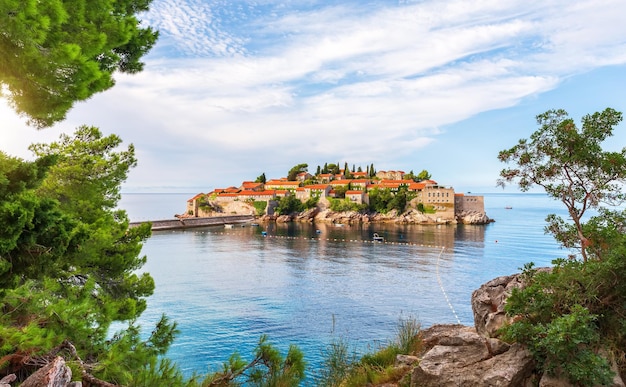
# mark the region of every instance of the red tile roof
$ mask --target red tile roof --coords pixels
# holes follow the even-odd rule
[[[199,198],[204,196],[206,194],[202,193],[200,193],[191,198],[186,201],[190,202],[193,201]]]
[[[259,182],[245,181],[241,184],[245,191],[245,189],[249,189],[256,188],[262,185],[263,184]]]
[[[297,181],[276,180],[270,180],[272,181],[267,181],[265,184],[265,186],[270,186],[274,185],[283,186],[299,186],[301,183]]]

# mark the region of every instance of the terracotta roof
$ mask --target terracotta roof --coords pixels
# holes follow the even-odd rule
[[[320,189],[324,190],[330,185],[328,184],[314,184],[310,185],[307,185],[301,188],[306,189]]]
[[[240,196],[273,196],[276,191],[272,190],[256,191],[249,190],[245,191],[242,191],[237,194]]]
[[[330,182],[329,184],[334,186],[339,185],[348,185],[353,180],[347,179],[342,179],[340,180],[335,180]]]
[[[193,201],[199,198],[204,196],[206,194],[202,193],[200,193],[191,198],[186,201],[190,202]]]
[[[414,182],[409,184],[409,189],[414,190],[422,190],[424,187],[425,189],[426,184],[422,182]]]
[[[358,190],[350,190],[345,192],[346,195],[363,195],[364,193],[364,191]]]
[[[296,181],[276,180],[272,180],[265,183],[265,186],[277,185],[282,186],[299,186],[300,184],[300,182]]]
[[[262,185],[264,183],[248,181],[244,181],[242,184],[242,186],[244,189],[248,189],[258,187]]]

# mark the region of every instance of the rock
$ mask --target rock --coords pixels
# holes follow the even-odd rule
[[[396,355],[395,367],[399,367],[410,366],[419,362],[419,358],[417,356],[405,355]]]
[[[419,364],[413,369],[411,379],[411,387],[467,386],[493,386],[510,387],[524,385],[525,381],[531,377],[534,366],[530,353],[520,345],[515,344],[510,347],[496,339],[485,339],[476,332],[475,328],[458,325],[436,325],[422,332],[424,344],[428,349],[420,359]]]
[[[498,277],[482,285],[472,293],[471,302],[474,318],[475,327],[478,333],[485,337],[498,337],[498,330],[511,319],[506,316],[504,309],[505,301],[511,293],[513,288],[521,288],[522,284],[519,274],[514,275]]]
[[[286,223],[292,221],[292,216],[288,215],[280,215],[274,220],[278,223]]]
[[[308,210],[302,212],[297,215],[296,214],[295,220],[301,221],[312,222],[317,214],[319,213],[319,208],[315,207]]]
[[[72,377],[72,373],[69,367],[67,367],[63,358],[58,355],[54,360],[38,370],[27,378],[21,385],[21,387],[62,387],[67,386],[70,382]]]
[[[467,224],[487,224],[493,222],[494,220],[489,218],[484,212],[470,211],[462,211],[454,215],[458,223]]]
[[[11,387],[10,384],[10,383],[14,382],[17,378],[18,377],[14,374],[9,374],[0,379],[0,387]]]
[[[522,273],[512,275],[498,277],[489,281],[482,285],[472,293],[471,302],[474,318],[474,324],[478,333],[486,337],[498,337],[498,330],[506,323],[511,321],[513,317],[507,317],[504,308],[506,300],[515,288],[523,288]],[[547,272],[552,269],[548,267],[534,269],[538,272]]]

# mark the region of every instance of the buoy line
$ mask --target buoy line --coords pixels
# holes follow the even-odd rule
[[[438,255],[436,265],[436,275],[439,286],[450,309],[459,324],[462,324],[455,310],[450,301],[441,279],[439,270],[441,257],[445,250],[445,246],[437,246],[406,242],[397,242],[379,241],[360,239],[350,239],[326,238],[322,238],[313,236],[309,237],[296,237],[262,234],[261,237],[266,238],[298,240],[318,241],[322,240],[326,241],[341,242],[363,243],[380,244],[386,244],[408,246],[414,246],[430,248],[437,248],[441,247],[441,251]],[[237,235],[236,233],[230,232],[224,232],[202,231],[201,233],[220,235]]]
[[[458,323],[458,324],[462,324],[456,312],[449,299],[442,282],[441,279],[439,272],[439,265],[440,259],[442,255],[445,250],[445,247],[442,247],[437,259],[436,272],[437,279],[441,290],[447,303]]]
[[[407,246],[413,246],[431,248],[439,248],[440,246],[408,242],[380,241],[361,239],[328,238],[323,238],[318,236],[302,237],[297,237],[263,234],[258,236],[269,239],[280,239],[297,240],[320,241],[345,242],[388,245]],[[223,235],[229,235],[234,236],[240,234],[233,232],[226,232],[204,231],[197,231],[196,233],[204,234]]]

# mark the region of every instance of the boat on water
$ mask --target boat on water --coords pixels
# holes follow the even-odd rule
[[[506,206],[505,209],[512,209],[512,206]]]
[[[224,228],[228,229],[232,229],[234,227],[233,224],[224,224]]]
[[[372,240],[375,242],[384,242],[384,237],[379,235],[378,233],[374,233],[373,236]]]

